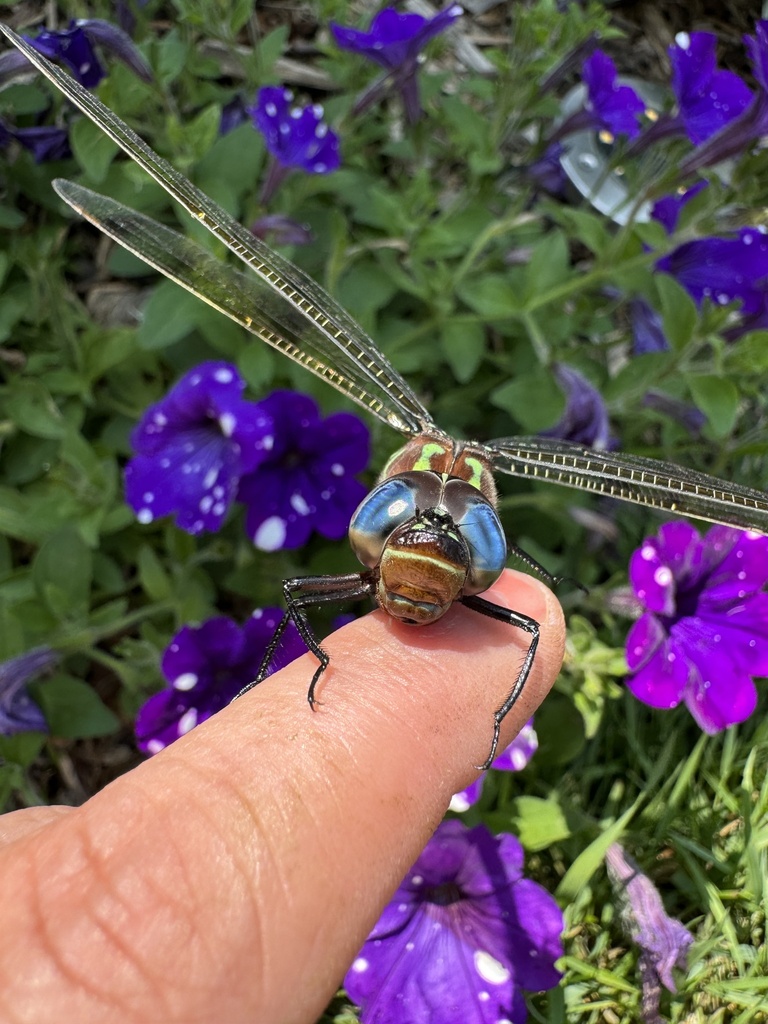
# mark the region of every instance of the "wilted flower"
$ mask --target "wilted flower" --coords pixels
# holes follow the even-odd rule
[[[53,126],[35,126],[23,128],[15,128],[0,119],[0,148],[4,148],[14,140],[31,152],[37,164],[51,160],[65,159],[71,155],[67,129]]]
[[[284,214],[268,214],[258,219],[251,227],[252,233],[262,240],[268,240],[274,245],[302,245],[309,244],[313,239],[312,233],[308,226],[300,224]]]
[[[54,667],[59,661],[59,654],[49,647],[40,646],[0,663],[0,736],[11,736],[17,733],[28,731],[48,732],[48,726],[42,711],[29,695],[27,688],[27,684]]]
[[[354,414],[342,412],[321,420],[316,403],[309,396],[289,391],[277,391],[260,403],[260,407],[274,424],[274,446],[258,467],[242,479],[237,499],[247,506],[247,531],[256,547],[266,551],[303,546],[313,529],[331,540],[345,536],[352,514],[367,490],[354,476],[366,468],[369,457],[369,431]]]
[[[219,529],[236,494],[241,477],[256,468],[273,445],[273,423],[263,405],[242,400],[244,384],[235,367],[227,362],[204,362],[186,373],[163,400],[148,409],[133,432],[131,440],[137,455],[127,464],[125,472],[126,500],[136,513],[139,522],[148,523],[159,517],[175,513],[178,527],[192,534]]]
[[[644,298],[637,296],[629,301],[629,311],[633,342],[632,351],[633,355],[640,355],[668,350],[670,346],[665,334],[661,316]]]
[[[24,36],[27,42],[48,59],[63,63],[84,88],[94,88],[105,77],[106,73],[99,59],[97,47],[101,48],[126,64],[133,72],[146,81],[152,81],[152,71],[128,35],[121,29],[101,19],[81,19],[71,21],[67,29],[54,31],[43,30],[34,38]],[[0,56],[0,80],[6,80],[29,72],[30,64],[21,52],[13,51]]]
[[[555,987],[560,976],[554,965],[563,952],[560,938],[564,918],[551,895],[536,883],[522,877],[523,849],[513,835],[494,836],[482,825],[468,830],[459,820],[443,821],[388,905],[345,978],[345,988],[351,1000],[361,1007],[363,1024],[455,1024],[459,1022],[524,1024],[528,1016],[522,989],[540,990]]]
[[[700,306],[706,298],[718,305],[725,305],[741,299],[742,325],[731,337],[767,324],[766,299],[768,295],[768,234],[757,228],[745,227],[736,236],[728,238],[710,237],[685,243],[656,262],[656,269],[670,274],[684,287]]]
[[[646,407],[660,413],[665,416],[678,422],[693,434],[699,434],[707,420],[706,415],[694,406],[661,392],[649,391],[643,396],[642,403]]]
[[[358,114],[375,102],[391,88],[395,88],[400,92],[408,121],[414,124],[421,112],[417,74],[421,51],[430,40],[448,28],[463,12],[459,4],[452,4],[428,19],[414,13],[399,13],[393,8],[384,8],[374,17],[367,32],[347,27],[331,22],[330,28],[337,44],[342,48],[357,53],[378,64],[388,72],[386,78],[377,83],[358,100],[355,109]]]
[[[681,521],[663,525],[656,536],[645,540],[631,558],[629,572],[631,585],[645,612],[632,627],[627,638],[628,687],[637,698],[656,708],[671,708],[684,701],[701,729],[710,734],[747,719],[755,709],[757,694],[752,677],[768,675],[768,595],[762,591],[768,580],[768,537],[717,525],[702,539],[693,527]]]
[[[583,109],[578,110],[559,125],[549,140],[550,145],[574,132],[588,130],[607,133],[611,142],[616,136],[625,136],[631,139],[636,137],[640,132],[639,118],[645,113],[646,105],[630,86],[619,84],[617,70],[613,60],[601,50],[595,50],[584,62],[582,68],[582,78],[587,91],[587,97]]]
[[[556,198],[565,199],[569,180],[562,166],[561,158],[566,150],[560,143],[556,142],[547,147],[542,155],[524,168],[525,172],[538,188]]]
[[[492,763],[491,768],[497,770],[513,772],[517,772],[525,768],[538,748],[538,738],[533,725],[533,719],[530,719],[511,743]],[[477,780],[464,790],[454,795],[448,808],[455,813],[462,813],[479,800],[481,795],[486,773],[484,772]]]
[[[618,843],[613,843],[606,852],[606,866],[611,880],[621,899],[621,917],[630,937],[641,949],[639,964],[642,976],[642,1004],[643,1020],[651,1024],[659,1021],[658,1014],[661,984],[674,993],[676,988],[672,974],[672,967],[686,968],[689,948],[693,941],[693,936],[683,924],[666,913],[658,890]]]
[[[237,94],[229,101],[222,108],[219,125],[219,135],[223,136],[249,120],[247,105],[242,95]]]
[[[303,107],[291,107],[294,93],[281,87],[268,86],[259,90],[255,104],[247,110],[255,126],[263,135],[272,160],[262,191],[261,202],[266,203],[271,198],[278,186],[295,167],[312,174],[328,174],[338,169],[340,163],[338,135],[323,121],[323,107],[316,104]]]
[[[167,688],[149,698],[138,713],[135,728],[139,750],[153,755],[229,704],[241,690],[256,678],[268,646],[284,613],[280,608],[266,608],[253,613],[242,628],[227,617],[212,618],[199,626],[185,626],[175,635],[162,658],[162,671],[169,684]],[[292,622],[284,634],[270,668],[270,673],[284,666],[307,650]]]
[[[607,409],[600,393],[580,372],[564,364],[555,364],[553,371],[558,383],[566,394],[566,406],[560,420],[552,427],[540,432],[540,436],[557,438],[582,444],[599,449],[615,448],[615,440],[610,433]]]

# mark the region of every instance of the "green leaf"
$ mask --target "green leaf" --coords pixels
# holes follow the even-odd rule
[[[66,424],[55,402],[45,387],[37,381],[24,379],[14,382],[13,390],[6,400],[6,413],[20,429],[34,436],[51,439],[59,439],[65,434]]]
[[[486,344],[485,330],[479,322],[467,321],[462,322],[448,321],[442,325],[439,341],[443,355],[458,382],[465,383],[473,378],[485,354]]]
[[[33,562],[32,575],[35,588],[49,608],[57,617],[70,620],[84,617],[88,610],[92,575],[92,555],[75,526],[68,525],[59,529],[44,542]]]
[[[727,437],[731,432],[736,422],[739,406],[739,393],[733,381],[724,377],[710,375],[687,378],[696,405],[706,415],[713,434],[718,438]]]
[[[675,279],[666,274],[657,274],[654,279],[660,299],[664,331],[674,349],[679,350],[691,341],[698,319],[698,314],[696,306],[689,294]]]
[[[530,796],[521,796],[514,800],[512,818],[515,832],[526,849],[530,851],[542,850],[566,839],[571,835],[571,830],[561,806],[556,801]]]
[[[119,151],[119,147],[99,128],[92,123],[88,118],[83,117],[73,123],[70,133],[70,140],[74,156],[87,175],[89,180],[93,183],[99,184],[103,182],[115,156]]]
[[[525,304],[568,278],[571,273],[567,242],[562,232],[553,230],[543,237],[536,245],[526,268],[524,278],[524,288]]]
[[[537,367],[533,372],[519,375],[491,392],[489,400],[492,404],[509,412],[521,425],[524,430],[531,432],[537,432],[556,423],[563,411],[565,399],[562,392],[549,371],[542,367]]]
[[[148,545],[144,545],[139,549],[138,560],[139,581],[146,594],[153,600],[163,600],[170,597],[172,590],[170,580],[154,550]]]
[[[536,714],[536,728],[539,739],[539,748],[537,752],[537,760],[549,765],[561,765],[571,762],[584,748],[586,741],[584,722],[581,715],[570,700],[562,694],[555,692],[550,694]]]
[[[82,681],[63,673],[59,673],[46,682],[33,685],[30,689],[43,711],[52,735],[64,738],[78,739],[108,735],[116,731],[120,723],[116,715],[105,706],[92,688]]]
[[[46,740],[45,734],[31,731],[14,735],[10,737],[0,736],[0,760],[26,768],[30,766],[40,754]]]
[[[457,289],[459,296],[469,307],[484,317],[491,319],[514,317],[520,312],[520,304],[508,276],[500,275],[486,274],[478,278],[467,278],[460,283]]]
[[[156,287],[145,308],[142,322],[138,330],[138,343],[141,348],[147,350],[156,350],[165,348],[186,337],[195,327],[200,311],[200,300],[179,286],[169,281],[164,281]]]

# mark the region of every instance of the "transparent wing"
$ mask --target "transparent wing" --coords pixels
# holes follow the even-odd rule
[[[0,30],[61,91],[167,191],[193,217],[202,223],[257,275],[259,285],[246,286],[240,276],[179,235],[110,200],[68,183],[58,182],[59,194],[92,222],[149,263],[342,391],[389,425],[406,434],[415,435],[433,426],[431,418],[419,399],[359,325],[324,290],[290,262],[265,245],[163,159],[94,96],[62,70],[52,64],[4,24]],[[153,233],[174,246],[164,263],[159,243],[152,244]],[[213,274],[213,283],[209,286],[201,269]],[[247,300],[244,308],[237,307],[239,297]]]
[[[705,474],[672,464],[638,456],[597,451],[558,440],[532,437],[513,437],[494,440],[485,444],[494,467],[515,476],[527,476],[705,520],[768,534],[768,494],[723,481]]]

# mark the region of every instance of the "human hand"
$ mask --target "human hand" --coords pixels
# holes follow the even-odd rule
[[[344,627],[324,643],[332,662],[317,691],[323,705],[314,716],[306,706],[306,689],[314,667],[312,655],[302,657],[77,808],[35,808],[0,816],[0,1019],[16,1022],[118,1022],[311,1024],[319,1016],[386,903],[440,821],[451,798],[478,774],[472,766],[486,758],[492,732],[492,713],[507,694],[528,643],[527,634],[458,606],[426,630],[403,626],[377,611]],[[542,701],[560,669],[564,640],[563,614],[554,595],[535,579],[508,570],[487,595],[540,621],[541,641],[528,684],[502,728],[500,750],[519,731]]]

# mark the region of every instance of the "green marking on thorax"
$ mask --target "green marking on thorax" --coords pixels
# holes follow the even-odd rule
[[[466,466],[471,469],[473,475],[466,481],[476,488],[481,490],[481,482],[485,471],[485,467],[482,461],[476,458],[466,456],[465,461]]]
[[[444,456],[445,452],[445,446],[437,443],[425,443],[422,448],[420,455],[413,465],[413,469],[417,471],[426,471],[431,469],[431,461],[434,456]]]

